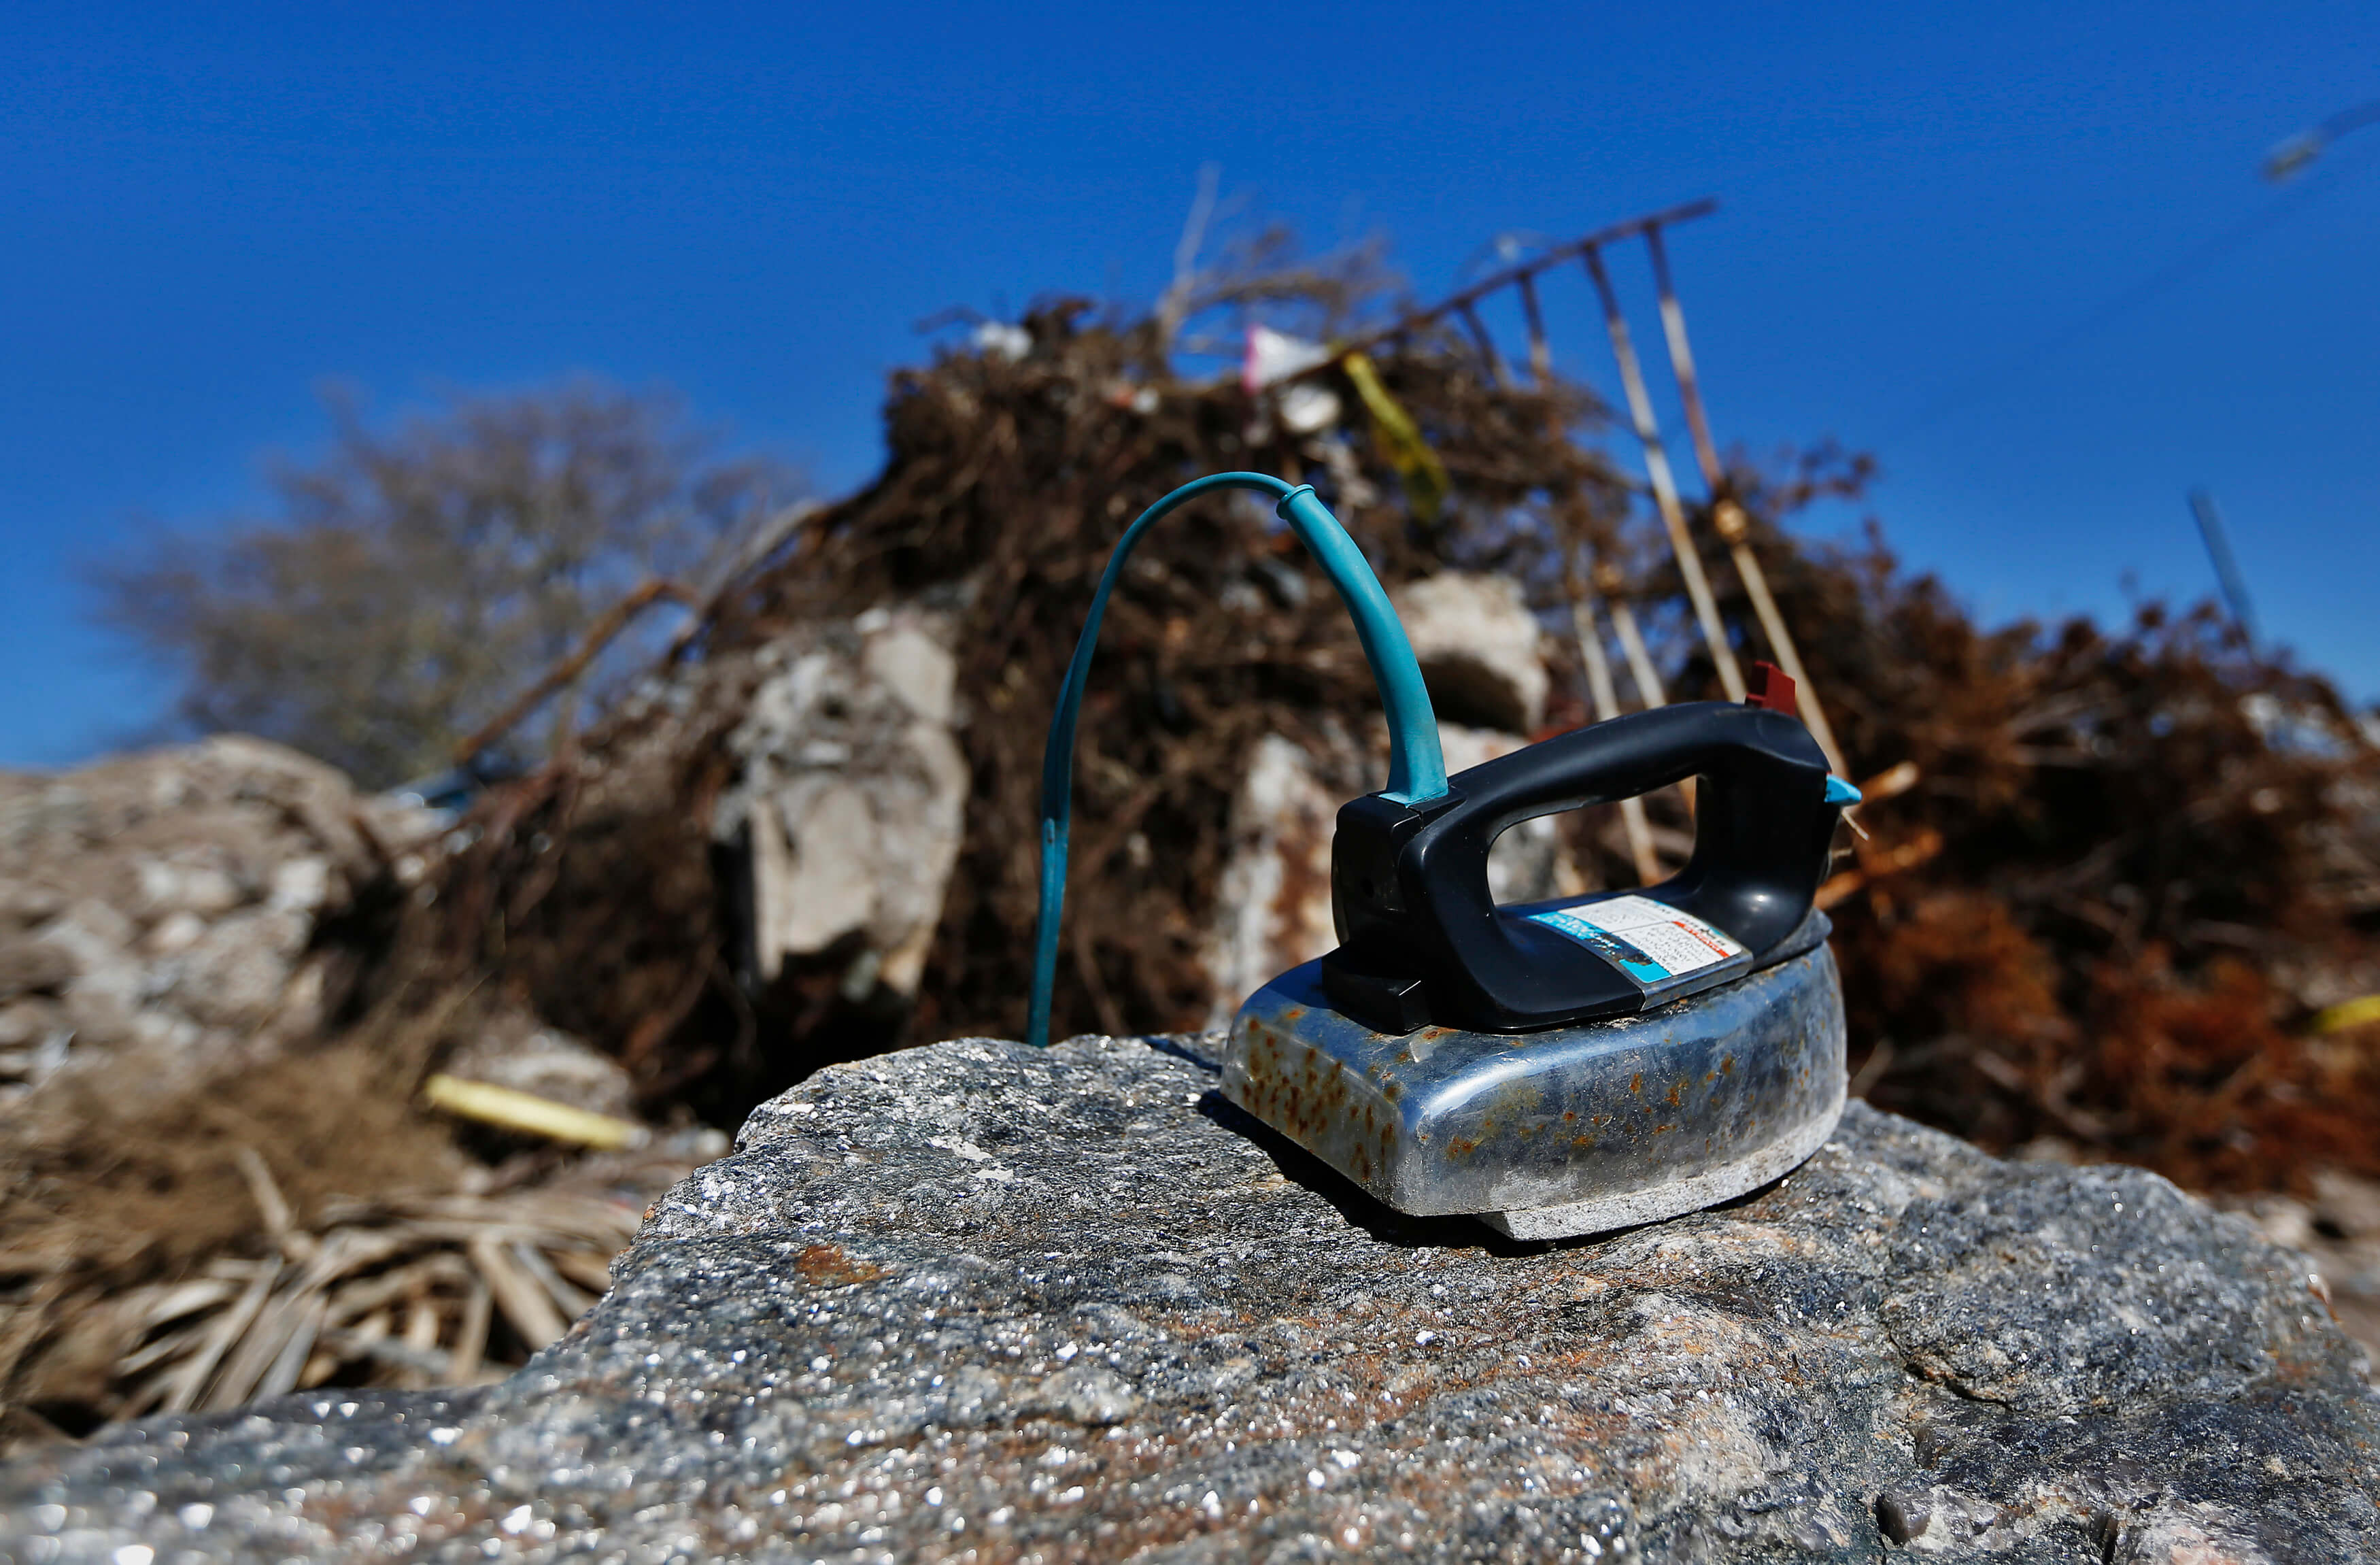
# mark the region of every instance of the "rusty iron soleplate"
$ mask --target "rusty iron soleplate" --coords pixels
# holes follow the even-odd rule
[[[1810,949],[1730,985],[1631,1017],[1513,1037],[1429,1026],[1406,1035],[1382,1035],[1329,1008],[1316,962],[1283,974],[1252,996],[1235,1019],[1223,1065],[1223,1094],[1394,1208],[1414,1215],[1475,1214],[1516,1239],[1553,1239],[1656,1221],[1730,1199],[1789,1172],[1820,1146],[1837,1124],[1845,1099],[1845,1026],[1840,984],[1819,916]]]

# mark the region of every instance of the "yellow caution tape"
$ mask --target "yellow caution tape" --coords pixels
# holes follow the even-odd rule
[[[625,1120],[560,1103],[518,1090],[435,1073],[424,1082],[423,1098],[431,1106],[458,1116],[513,1132],[580,1145],[598,1150],[616,1150],[643,1145],[650,1135],[645,1127]]]
[[[2313,1030],[2318,1034],[2327,1034],[2363,1025],[2380,1022],[2380,993],[2357,998],[2328,1008],[2317,1013],[2313,1021]]]
[[[1368,412],[1381,453],[1398,473],[1416,518],[1427,526],[1437,523],[1450,487],[1445,467],[1424,439],[1415,421],[1381,382],[1374,363],[1362,352],[1350,352],[1342,358],[1341,365]]]

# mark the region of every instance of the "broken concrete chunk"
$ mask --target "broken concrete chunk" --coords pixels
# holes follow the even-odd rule
[[[67,986],[83,969],[78,953],[56,941],[17,940],[0,945],[0,1001],[12,1001],[21,996],[55,994]]]
[[[831,955],[868,980],[905,997],[917,989],[959,848],[969,773],[953,732],[956,672],[949,615],[922,607],[874,608],[850,620],[802,626],[759,651],[760,677],[727,745],[740,770],[712,815],[713,837],[739,850],[746,880],[747,967],[755,981],[769,984],[789,964]]]
[[[1505,576],[1448,571],[1402,587],[1392,598],[1415,650],[1440,721],[1530,734],[1542,724],[1550,679],[1539,649],[1543,631],[1525,604],[1519,584]]]
[[[1225,1026],[1242,1000],[1278,975],[1337,946],[1330,896],[1330,848],[1339,806],[1383,784],[1381,762],[1361,753],[1344,734],[1333,734],[1309,751],[1283,735],[1267,735],[1253,747],[1232,814],[1230,856],[1220,882],[1204,956],[1215,997],[1208,1025]],[[1520,822],[1497,840],[1488,862],[1490,892],[1500,903],[1538,900],[1588,890],[1555,816]],[[1439,730],[1447,770],[1451,774],[1520,748],[1525,741],[1511,734],[1444,722]]]
[[[310,1393],[235,1414],[154,1419],[0,1469],[0,1552],[61,1561],[362,1556],[401,1535],[435,1558],[1196,1559],[1876,1560],[1908,1551],[1952,1560],[2372,1560],[2380,1550],[2380,1409],[2293,1256],[2138,1171],[2010,1164],[1854,1102],[1833,1140],[1791,1176],[1725,1208],[1575,1243],[1515,1245],[1467,1219],[1408,1219],[1370,1203],[1217,1098],[1212,1037],[1079,1038],[1045,1051],[973,1038],[829,1069],[754,1113],[735,1152],[664,1197],[583,1325],[504,1383],[470,1393]]]
[[[62,776],[0,772],[0,1002],[12,994],[47,996],[61,1021],[35,1041],[0,1047],[41,1049],[44,1069],[14,1073],[23,1080],[140,1052],[145,1063],[133,1078],[159,1087],[267,1052],[312,1031],[339,997],[318,936],[324,923],[351,908],[358,889],[393,873],[392,857],[433,851],[434,828],[415,811],[358,794],[338,771],[294,751],[244,736],[220,736],[194,745],[115,758]]]
[[[1293,742],[1279,734],[1260,738],[1249,758],[1232,815],[1231,853],[1217,891],[1215,916],[1204,955],[1216,999],[1209,1026],[1224,1026],[1243,998],[1284,970],[1325,953],[1337,945],[1330,890],[1330,849],[1337,808],[1347,797],[1317,774],[1322,769]],[[1347,754],[1330,770],[1353,771],[1356,758]]]
[[[917,622],[898,620],[887,611],[878,610],[861,616],[856,626],[863,635],[862,665],[868,675],[901,698],[917,717],[934,724],[950,725],[955,714],[956,661],[937,634]]]
[[[234,913],[215,922],[180,954],[167,972],[165,989],[181,1009],[201,1024],[235,1030],[255,1030],[274,1013],[311,931],[311,921],[302,914],[259,906]]]

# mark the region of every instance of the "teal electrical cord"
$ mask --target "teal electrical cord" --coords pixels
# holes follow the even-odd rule
[[[1130,552],[1150,526],[1191,499],[1218,489],[1247,489],[1274,495],[1279,514],[1327,572],[1353,619],[1387,712],[1391,744],[1390,776],[1384,795],[1409,805],[1443,797],[1448,791],[1436,720],[1412,648],[1389,601],[1362,552],[1311,488],[1257,473],[1232,472],[1199,479],[1172,491],[1146,510],[1123,535],[1100,579],[1066,673],[1049,733],[1042,779],[1040,880],[1027,1038],[1034,1047],[1047,1047],[1063,898],[1071,813],[1072,768],[1078,711],[1107,601]]]

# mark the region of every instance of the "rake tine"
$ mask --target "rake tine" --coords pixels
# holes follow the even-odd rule
[[[1512,382],[1509,370],[1473,305],[1467,302],[1457,306],[1457,311],[1481,356],[1483,362],[1499,389],[1511,389]]]
[[[1514,280],[1523,309],[1528,338],[1529,363],[1534,380],[1540,390],[1550,388],[1552,374],[1552,361],[1549,343],[1544,326],[1534,274],[1524,273]]]
[[[1667,705],[1666,688],[1652,660],[1635,617],[1623,594],[1626,584],[1617,568],[1606,562],[1596,566],[1595,582],[1608,604],[1642,704],[1650,709]]]
[[[1728,699],[1740,702],[1745,698],[1746,687],[1689,530],[1639,362],[1626,323],[1598,249],[1588,249],[1581,258],[1598,296],[1634,430],[1643,449],[1646,469],[1658,509],[1706,646]]]
[[[1645,231],[1671,364],[1697,457],[1712,503],[1714,527],[1728,548],[1767,640],[1786,675],[1794,682],[1800,712],[1837,775],[1846,775],[1843,758],[1814,687],[1798,656],[1797,647],[1770,592],[1765,573],[1750,545],[1748,518],[1732,497],[1707,419],[1681,306],[1672,284],[1660,226],[1653,223]]]

